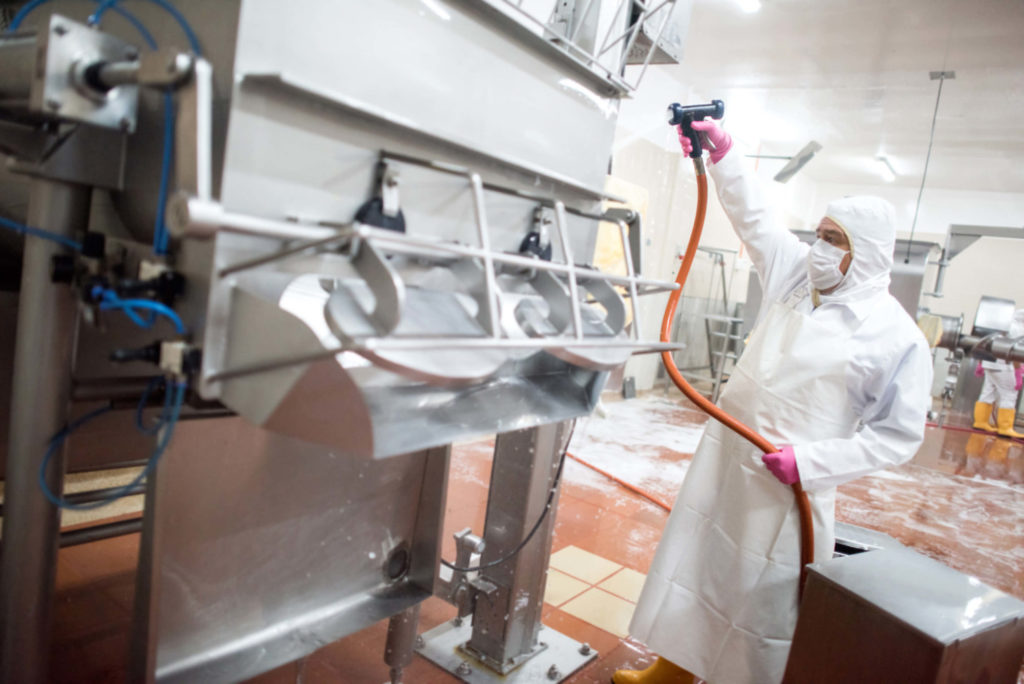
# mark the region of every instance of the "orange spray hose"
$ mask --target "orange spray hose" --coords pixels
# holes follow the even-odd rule
[[[707,206],[708,183],[702,158],[693,159],[698,187],[698,200],[693,227],[685,254],[676,278],[679,288],[673,291],[669,298],[662,323],[660,340],[669,343],[671,326],[679,300],[697,250],[704,224]],[[661,355],[666,370],[674,383],[688,399],[709,415],[748,441],[766,454],[779,451],[769,441],[718,407],[698,392],[683,378],[674,361],[671,352],[665,350]],[[798,482],[792,485],[799,512],[801,535],[801,559],[800,588],[802,592],[806,574],[806,565],[813,562],[813,522],[810,504],[801,484]]]

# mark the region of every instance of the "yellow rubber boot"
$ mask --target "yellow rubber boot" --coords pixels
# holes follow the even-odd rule
[[[995,432],[998,430],[989,423],[992,415],[993,407],[991,403],[976,402],[974,409],[974,423],[972,427],[990,432]]]
[[[694,684],[695,676],[660,656],[655,663],[643,670],[620,670],[615,672],[612,677],[613,684]]]
[[[1015,410],[1011,408],[999,408],[997,415],[997,419],[998,433],[1001,435],[1014,438],[1024,438],[1024,434],[1014,431],[1015,414]]]

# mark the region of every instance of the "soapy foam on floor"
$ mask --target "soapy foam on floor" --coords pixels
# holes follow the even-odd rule
[[[631,484],[667,500],[672,500],[680,488],[689,464],[689,459],[680,459],[678,453],[693,454],[704,430],[703,415],[663,397],[644,397],[607,405],[604,419],[596,414],[579,421],[570,449],[573,454],[593,465]],[[577,485],[609,489],[620,487],[616,482],[574,461],[568,461],[565,473],[566,480]],[[693,423],[683,422],[692,417]]]

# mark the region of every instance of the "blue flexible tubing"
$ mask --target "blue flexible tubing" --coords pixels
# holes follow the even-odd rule
[[[197,55],[201,55],[202,53],[198,38],[186,18],[171,4],[165,0],[147,0],[158,6],[168,13],[178,23],[186,37],[192,51]],[[92,25],[98,24],[104,13],[110,9],[115,9],[120,0],[102,0],[97,9],[87,20]]]
[[[81,243],[71,238],[42,229],[29,226],[0,216],[0,226],[21,234],[49,240],[65,246],[76,251],[81,251],[82,247]]]
[[[132,13],[120,7],[113,5],[109,8],[132,24],[139,33],[150,48],[155,49],[157,45],[155,40],[152,35],[146,28],[142,22]],[[51,0],[33,0],[22,7],[12,20],[9,26],[8,31],[12,32],[17,30],[26,17],[35,9]],[[110,0],[92,0],[100,5],[105,4]]]
[[[100,6],[87,20],[90,25],[98,23],[103,14],[108,10],[112,10],[123,17],[135,26],[149,46],[155,49],[156,43],[152,35],[138,19],[131,13],[118,6],[119,0],[92,0]],[[148,0],[164,9],[180,25],[192,49],[197,55],[201,55],[200,45],[197,36],[184,16],[172,5],[164,0]],[[9,26],[9,31],[16,31],[30,13],[40,6],[52,0],[31,0],[16,13]]]
[[[156,376],[149,381],[143,393],[137,406],[135,420],[137,429],[144,434],[152,435],[157,434],[162,427],[166,424],[166,420],[171,408],[172,394],[170,390],[167,386],[166,379],[162,376]],[[147,426],[144,420],[144,411],[147,407],[149,398],[152,392],[161,384],[164,386],[164,405],[161,414],[153,425]]]
[[[168,91],[163,94],[164,101],[163,144],[160,178],[158,190],[158,208],[154,225],[153,250],[155,254],[162,255],[166,254],[169,240],[169,232],[167,228],[165,218],[170,172],[174,148],[175,132],[175,109],[173,95]]]
[[[62,509],[77,510],[93,510],[107,505],[127,495],[152,472],[168,446],[179,418],[187,384],[183,382],[173,382],[174,392],[169,414],[163,418],[165,424],[164,433],[157,439],[157,444],[145,467],[131,482],[118,489],[106,499],[95,502],[76,504],[54,494],[47,485],[45,476],[50,461],[68,435],[83,424],[109,410],[109,406],[102,407],[78,419],[56,434],[51,440],[38,473],[38,482],[42,492],[49,502]]]
[[[99,306],[100,310],[110,311],[115,310],[123,311],[130,319],[140,327],[148,329],[154,324],[157,316],[162,316],[170,320],[178,334],[184,334],[186,329],[180,317],[174,310],[160,302],[146,299],[122,299],[112,290],[96,287],[92,293],[94,297],[98,295],[102,297]],[[152,314],[148,319],[143,319],[135,309],[141,309]]]

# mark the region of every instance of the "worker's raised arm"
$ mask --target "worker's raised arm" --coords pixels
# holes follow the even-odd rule
[[[780,281],[787,281],[797,267],[802,268],[808,249],[794,234],[775,223],[759,181],[738,150],[732,150],[732,141],[729,135],[713,121],[693,122],[693,128],[704,133],[714,149],[710,151],[711,166],[710,170],[720,202],[738,236],[746,247],[766,293],[771,292]],[[683,136],[680,140],[685,153],[690,141]]]

